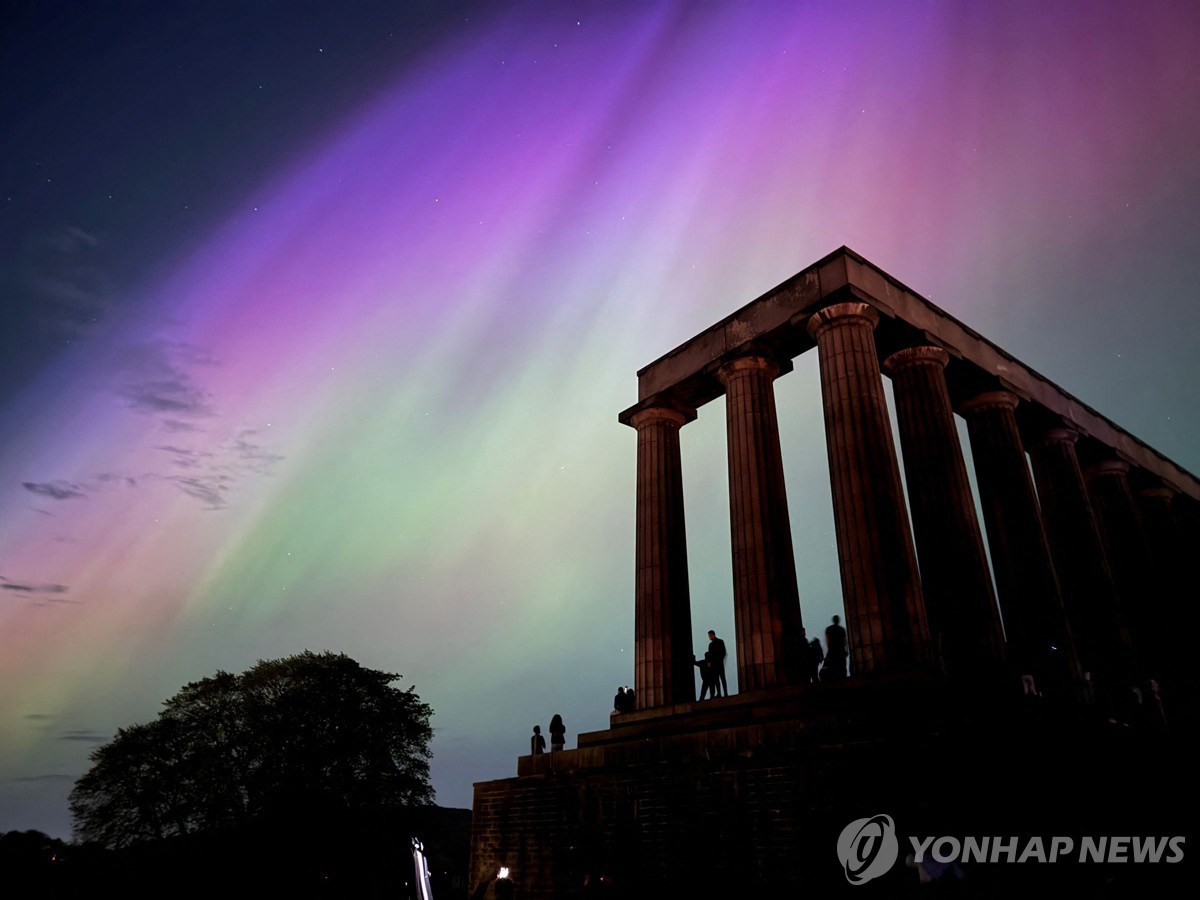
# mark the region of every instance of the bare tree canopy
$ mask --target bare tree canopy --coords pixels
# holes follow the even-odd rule
[[[400,676],[363,667],[345,654],[305,652],[279,660],[263,661],[238,676],[223,671],[183,687],[152,722],[119,729],[114,739],[91,753],[92,768],[77,781],[70,800],[77,838],[112,847],[239,824],[255,818],[430,804],[435,796],[429,781],[432,708],[413,691],[391,686]]]

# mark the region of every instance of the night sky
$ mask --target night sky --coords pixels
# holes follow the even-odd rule
[[[64,3],[9,0],[0,17],[0,828],[70,833],[66,796],[92,750],[122,726],[149,719],[183,683],[305,649],[343,651],[368,666],[396,672],[435,708],[432,778],[442,805],[470,806],[472,782],[513,775],[532,725],[561,712],[570,733],[605,728],[615,687],[632,682],[635,435],[615,415],[636,400],[635,370],[839,246],[847,245],[1191,471],[1200,471],[1200,6],[1192,2],[722,2],[321,2],[245,0]],[[811,633],[841,606],[815,354],[776,384],[802,608]],[[734,647],[722,403],[712,403],[682,433],[696,645],[711,626]]]

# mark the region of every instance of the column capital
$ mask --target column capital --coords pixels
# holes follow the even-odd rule
[[[881,316],[876,309],[867,303],[854,301],[834,304],[818,311],[810,318],[807,327],[808,334],[815,339],[824,331],[837,324],[844,323],[857,319],[865,321],[873,331]]]
[[[636,429],[640,429],[645,426],[658,423],[672,423],[679,427],[692,420],[682,412],[669,407],[651,407],[636,412],[630,417],[629,424]]]
[[[1001,390],[995,390],[982,393],[961,404],[958,410],[963,414],[993,408],[1006,408],[1014,411],[1019,402],[1019,398],[1012,392]]]
[[[1147,498],[1166,500],[1170,503],[1179,492],[1173,488],[1166,486],[1157,486],[1143,489],[1138,492],[1139,496]]]
[[[941,368],[945,368],[949,361],[949,353],[940,347],[924,345],[907,348],[892,354],[883,361],[883,370],[890,375],[916,365],[932,365]]]
[[[698,418],[696,409],[685,403],[677,400],[669,394],[658,394],[644,399],[638,403],[620,412],[617,417],[620,423],[636,429],[653,422],[675,422],[680,415],[682,419],[679,425],[685,424]]]
[[[722,364],[717,371],[717,376],[722,384],[726,384],[735,376],[745,372],[765,372],[769,378],[774,379],[782,370],[779,364],[767,357],[759,355],[748,355],[735,358]]]
[[[1089,478],[1114,475],[1117,476],[1126,476],[1130,469],[1130,464],[1122,460],[1112,459],[1102,461],[1089,466],[1085,471],[1085,476]]]
[[[1066,443],[1066,444],[1075,445],[1079,437],[1079,433],[1073,428],[1066,426],[1060,426],[1047,429],[1040,436],[1040,444],[1043,446]]]

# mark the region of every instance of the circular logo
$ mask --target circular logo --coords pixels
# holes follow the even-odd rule
[[[843,829],[837,841],[837,852],[848,881],[855,885],[866,883],[890,870],[898,856],[898,842],[895,835],[895,826],[890,816],[880,814],[872,817],[854,820]]]

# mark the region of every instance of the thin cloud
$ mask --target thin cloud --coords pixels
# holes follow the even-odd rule
[[[176,467],[189,470],[202,468],[217,455],[211,451],[200,450],[172,445],[160,445],[153,448],[171,455],[171,463]]]
[[[98,237],[76,226],[67,226],[48,236],[46,243],[53,249],[61,253],[68,254],[76,253],[86,248],[94,248],[99,246],[101,242]]]
[[[210,395],[187,370],[187,366],[216,366],[216,360],[200,348],[187,344],[161,341],[134,348],[128,354],[122,379],[116,387],[116,393],[126,401],[130,408],[152,414],[163,413],[171,415],[171,421],[179,422],[178,416],[207,417],[215,415]]]
[[[95,476],[96,483],[101,486],[133,488],[137,486],[137,482],[135,478],[117,473],[100,473]]]
[[[108,741],[108,737],[89,729],[75,729],[65,731],[58,736],[58,740],[69,741],[93,743],[100,744]]]
[[[42,596],[38,601],[32,604],[34,607],[49,607],[65,605],[79,605],[79,600],[58,596]]]
[[[108,316],[113,308],[113,284],[102,262],[103,244],[98,237],[77,226],[65,226],[43,236],[33,249],[34,260],[24,274],[24,285],[39,301],[41,319],[57,329],[78,336],[86,335]]]
[[[15,581],[5,578],[0,578],[0,591],[7,591],[12,597],[22,597],[28,600],[33,607],[46,607],[79,604],[78,600],[68,597],[69,588],[65,585],[53,583],[39,583],[20,581]]]
[[[63,500],[85,498],[83,486],[63,480],[57,480],[52,482],[23,482],[22,486],[29,492],[56,500]]]
[[[210,402],[210,395],[197,385],[190,375],[181,371],[164,372],[162,377],[145,379],[124,385],[119,392],[132,408],[143,412],[187,414],[201,417],[214,415]]]
[[[205,508],[214,510],[226,508],[227,504],[221,493],[227,489],[220,476],[203,476],[195,477],[173,476],[167,479],[175,484],[178,489],[206,504]]]
[[[29,594],[42,594],[55,595],[68,593],[69,587],[59,584],[34,584],[10,581],[5,578],[0,585],[0,589]]]
[[[231,449],[238,461],[247,469],[258,474],[270,474],[275,464],[285,459],[283,455],[271,452],[262,445],[249,441],[243,436],[239,436],[234,442]],[[254,431],[242,432],[242,435],[254,435]]]
[[[155,446],[155,449],[170,454],[172,464],[178,468],[189,469],[198,468],[201,464],[197,457],[196,451],[188,448],[183,448],[169,445]]]
[[[230,497],[240,483],[250,476],[266,476],[272,474],[273,468],[286,457],[251,439],[258,433],[252,429],[243,429],[231,440],[210,450],[178,444],[160,444],[154,448],[168,456],[172,465],[179,469],[184,470],[184,474],[159,476],[190,496],[202,502],[206,510],[228,509]]]

